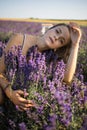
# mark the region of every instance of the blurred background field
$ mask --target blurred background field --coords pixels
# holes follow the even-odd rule
[[[86,29],[87,31],[86,27],[87,29],[87,20],[58,20],[54,19],[56,20],[52,19],[34,19],[36,18],[25,19],[21,18],[23,19],[19,18],[20,19],[16,18],[18,19],[14,18],[9,18],[11,19],[7,18],[0,18],[0,39],[4,39],[2,38],[5,37],[7,34],[7,37],[10,36],[11,33],[25,33],[32,34],[36,34],[36,35],[41,33],[42,29],[48,27],[52,25],[50,24],[55,25],[53,24],[64,23],[75,22],[79,24],[82,28],[82,31],[85,36],[87,34]],[[3,34],[4,32],[4,36]]]
[[[68,23],[72,21],[73,22],[75,22],[79,24],[80,25],[87,26],[87,20],[73,20],[69,19],[71,20],[67,19],[69,20],[63,19],[40,19],[36,18],[38,19],[32,18],[27,19],[19,18],[0,18],[0,20],[10,21],[14,21],[27,22],[33,22],[46,23],[53,23],[51,24],[62,23],[60,22],[64,23]]]

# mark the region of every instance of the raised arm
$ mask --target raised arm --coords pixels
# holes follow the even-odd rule
[[[70,23],[71,31],[71,37],[72,45],[70,55],[67,62],[64,76],[64,81],[67,83],[71,83],[73,77],[76,69],[77,60],[78,54],[79,44],[81,37],[81,30],[78,25],[74,23]]]

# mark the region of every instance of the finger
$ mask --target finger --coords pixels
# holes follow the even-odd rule
[[[19,106],[19,108],[22,112],[23,111],[29,110],[29,108],[21,106]]]
[[[79,27],[79,25],[77,23],[71,22],[68,24],[71,26],[75,26]]]
[[[35,104],[34,101],[31,100],[27,100],[29,104]]]
[[[17,110],[22,112],[22,111],[30,109],[29,108],[28,106],[28,108],[21,105],[18,106],[17,104],[16,107]]]
[[[28,100],[24,98],[20,97],[20,102],[22,103],[29,104],[33,104],[35,103],[31,100]]]
[[[31,103],[31,102],[24,98],[20,97],[19,98],[19,102],[21,103],[25,103],[26,104]]]
[[[80,29],[76,27],[72,27],[71,29],[71,33],[76,33],[74,34],[78,33],[81,34],[81,30]]]
[[[76,23],[72,23],[72,22],[68,25],[72,28],[78,30],[80,30],[80,26]]]
[[[77,29],[73,27],[72,30],[75,34],[77,31]]]
[[[17,93],[21,95],[24,95],[24,91],[20,90],[17,90]]]
[[[21,106],[20,105],[18,110],[22,112],[22,111],[26,111],[27,109],[28,108],[24,108]]]
[[[28,100],[28,104],[30,104],[35,107],[36,105],[36,103],[34,101],[30,100]]]
[[[24,99],[25,98],[20,98],[20,101],[19,105],[21,105],[25,107],[30,107],[33,106],[31,107],[35,106],[35,103],[33,101]]]
[[[21,90],[17,90],[17,93],[23,96],[25,95],[25,92]],[[28,96],[29,95],[26,91],[26,96]]]
[[[32,104],[26,104],[22,103],[19,105],[26,108],[33,107],[36,105]]]

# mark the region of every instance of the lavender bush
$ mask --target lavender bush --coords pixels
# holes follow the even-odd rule
[[[5,42],[3,43],[7,43],[12,34],[15,33],[29,34],[33,34],[38,35],[39,34],[40,36],[42,27],[41,23],[35,22],[28,22],[14,21],[8,21],[0,20],[0,41]]]
[[[12,81],[12,88],[15,89],[22,89],[25,93],[25,98],[26,96],[26,91],[29,92],[29,96],[26,98],[33,100],[33,101],[36,105],[36,107],[28,110],[25,112],[21,112],[17,110],[17,106],[16,106],[10,101],[6,98],[5,104],[4,105],[5,111],[2,113],[0,113],[0,129],[7,130],[80,130],[86,130],[87,128],[87,73],[87,55],[86,57],[87,49],[87,27],[80,27],[82,28],[84,33],[83,34],[80,45],[78,60],[77,70],[75,76],[71,85],[68,85],[62,81],[63,79],[65,69],[65,65],[63,61],[58,61],[57,59],[58,57],[52,50],[41,53],[37,51],[37,47],[32,47],[29,51],[27,57],[27,58],[22,55],[21,51],[21,47],[13,47],[10,51],[6,56],[6,61],[5,59],[6,64],[7,74],[8,80]],[[9,34],[17,32],[20,33],[36,34],[40,34],[41,28],[41,24],[37,23],[16,22],[8,21],[0,21],[0,57],[2,56],[5,45],[9,38],[8,32],[10,33]]]
[[[7,72],[7,76],[10,81],[12,81],[12,87],[14,90],[18,89],[22,89],[25,93],[26,96],[26,91],[28,91],[29,95],[27,98],[32,100],[36,105],[35,107],[30,109],[25,112],[20,112],[18,111],[16,106],[15,106],[8,100],[5,102],[6,114],[7,119],[9,126],[8,128],[14,130],[18,129],[21,130],[33,130],[77,130],[80,128],[83,121],[84,115],[86,114],[87,108],[87,89],[83,82],[79,81],[76,76],[71,85],[67,85],[67,84],[63,82],[64,73],[65,69],[65,65],[63,61],[58,61],[58,55],[55,54],[52,50],[46,51],[42,53],[38,52],[37,47],[35,46],[31,48],[30,49],[26,58],[23,56],[21,51],[21,47],[12,47],[8,54],[6,56],[5,54],[6,59],[5,61]]]
[[[35,22],[28,22],[14,21],[8,21],[0,20],[0,32],[9,33],[7,32],[12,33],[22,33],[26,34],[24,33],[29,34],[36,34],[36,36],[39,32],[40,34],[41,28],[42,28],[41,23]]]

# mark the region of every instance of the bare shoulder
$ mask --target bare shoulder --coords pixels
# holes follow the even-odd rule
[[[7,44],[5,51],[7,52],[12,46],[17,45],[15,46],[22,45],[23,41],[23,39],[24,35],[20,33],[16,33],[12,35]]]
[[[11,38],[10,38],[4,51],[7,53],[10,49],[12,46],[16,45],[17,46],[22,44],[23,42],[23,34],[17,33],[16,34],[12,34]],[[0,56],[0,73],[4,73],[5,69],[4,56],[3,54],[1,58]]]

